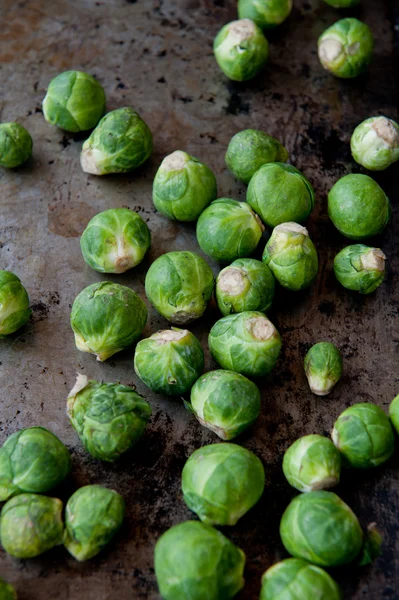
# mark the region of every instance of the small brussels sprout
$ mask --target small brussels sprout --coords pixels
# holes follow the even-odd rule
[[[96,175],[103,175],[113,173],[124,173],[134,170],[146,161],[152,153],[153,144],[151,131],[147,125],[141,118],[136,111],[130,108],[121,108],[110,112],[103,117],[88,139],[84,142],[80,158],[81,166],[84,172]]]
[[[12,585],[7,583],[4,579],[0,578],[0,599],[3,600],[17,600],[17,594],[13,586]]]
[[[31,314],[29,307],[29,297],[19,278],[14,274],[8,271],[0,270],[0,338],[13,333],[27,323]]]
[[[196,220],[204,209],[217,197],[217,185],[215,176],[211,169],[197,159],[182,151],[175,151],[163,160],[156,174],[153,184],[153,201],[156,209],[170,219],[186,222]]]
[[[281,348],[281,339],[279,333],[271,322],[263,313],[255,311],[247,311],[242,313],[229,315],[217,321],[211,330],[208,339],[210,351],[214,359],[225,369],[232,370],[247,376],[264,376],[269,374],[276,364]]]
[[[371,564],[381,553],[381,548],[383,540],[382,536],[380,532],[377,528],[376,523],[372,523],[367,526],[365,537],[361,554],[358,558],[357,564],[360,566],[365,566]]]
[[[348,8],[356,6],[360,3],[360,0],[324,0],[325,3],[335,8]]]
[[[257,75],[264,66],[269,56],[269,45],[261,30],[254,22],[249,19],[243,19],[228,23],[221,29],[215,38],[213,48],[217,64],[225,75],[230,79],[234,81],[245,81],[250,79]]]
[[[229,314],[247,311],[257,311],[264,312],[270,308],[274,297],[275,287],[275,280],[269,268],[261,262],[256,259],[237,259],[232,264],[221,271],[218,276],[216,282],[216,298],[219,309],[224,316]]]
[[[69,553],[78,561],[85,561],[95,556],[110,542],[122,525],[125,512],[125,503],[123,498],[115,491],[100,485],[87,485],[77,490],[69,499],[66,505],[64,544]]]
[[[323,68],[329,71],[336,76],[342,78],[352,78],[356,77],[365,71],[371,61],[374,44],[373,34],[368,26],[355,18],[346,18],[337,22],[330,27],[319,37],[318,44],[318,55]]]
[[[151,244],[151,235],[147,225],[139,214],[126,208],[118,208],[104,211],[94,216],[89,222],[80,239],[80,244],[84,260],[91,268],[103,273],[122,273],[138,265],[143,259]]]
[[[333,442],[342,455],[343,459],[343,466],[366,469],[378,466],[387,461],[393,455],[395,443],[393,430],[390,422],[384,411],[377,405],[370,403],[358,403],[351,406],[340,415],[334,425],[331,435]]]
[[[384,116],[378,116],[367,119],[357,126],[352,135],[351,140],[351,149],[352,155],[356,162],[360,164],[367,169],[374,171],[379,171],[387,169],[390,165],[399,160],[399,124],[392,120]]]
[[[346,247],[337,254],[334,260],[334,272],[337,279],[345,288],[364,294],[369,294],[373,292],[380,286],[384,279],[385,275],[385,263],[386,257],[380,248],[371,248],[361,244],[357,244]]]
[[[31,493],[23,493],[9,500],[2,508],[0,522],[0,541],[5,551],[12,556],[22,559],[35,557],[62,543],[64,530],[62,519],[62,502],[58,499]]]
[[[81,351],[95,354],[98,361],[105,361],[114,354],[129,346],[138,339],[147,321],[147,309],[144,303],[138,295],[128,287],[104,281],[89,286],[82,290],[73,303],[70,320],[75,336],[76,347]]]
[[[231,138],[225,157],[226,165],[236,178],[248,184],[253,176],[260,167],[266,163],[277,162],[284,163],[288,158],[288,152],[278,140],[268,135],[262,131],[252,129],[248,129],[239,132]]]
[[[30,134],[23,126],[18,123],[12,122],[0,124],[0,166],[6,168],[14,168],[23,164],[31,157],[32,153],[33,142]]]
[[[88,74],[80,71],[65,71],[54,78],[50,83],[45,97],[43,101],[43,112],[45,120],[51,124],[70,132],[86,131],[95,127],[105,112],[105,95],[104,90],[98,81]]]
[[[272,29],[287,19],[291,12],[293,4],[292,0],[238,0],[238,14],[241,19],[250,19],[256,23],[256,25],[262,29]]]
[[[263,165],[252,178],[247,191],[247,202],[260,217],[266,225],[273,228],[282,223],[293,222],[301,223],[308,218],[314,206],[314,191],[309,181],[299,170],[292,166],[277,162]]]
[[[305,356],[304,365],[306,375],[308,379],[310,389],[315,394],[319,396],[324,396],[329,394],[340,379],[342,375],[343,367],[342,355],[338,349],[333,343],[327,342],[319,342],[311,347]]]
[[[243,575],[245,562],[245,555],[242,550],[229,541],[223,534],[212,527],[197,521],[187,521],[174,526],[166,531],[158,540],[155,547],[155,573],[161,597],[165,600],[183,599],[188,597],[192,600],[230,600],[244,587]]]
[[[67,399],[67,412],[71,422],[86,450],[95,458],[105,461],[112,462],[134,446],[141,437],[152,414],[151,408],[147,401],[138,394],[130,387],[117,384],[99,382],[89,379],[84,375],[78,374],[76,382]]]
[[[179,325],[186,324],[199,318],[205,311],[209,300],[212,294],[214,285],[214,279],[212,271],[204,259],[195,253],[186,251],[176,251],[161,255],[150,267],[145,278],[145,290],[148,299],[160,314],[173,323]]]
[[[230,262],[236,259],[249,256],[255,251],[264,230],[263,224],[247,203],[227,198],[221,198],[212,202],[210,206],[203,211],[198,220],[196,230],[197,240],[203,252],[215,260],[223,262]]]
[[[399,395],[397,395],[392,401],[389,407],[389,416],[392,423],[397,433],[399,434]]]
[[[271,236],[267,243],[263,253],[262,260],[270,269],[277,280],[282,286],[293,291],[298,291],[309,287],[316,277],[318,270],[318,258],[316,250],[310,238],[306,228],[294,222],[288,222],[281,224],[274,228]]]
[[[259,390],[253,382],[238,373],[225,370],[215,370],[202,375],[196,382],[191,391],[190,403],[186,406],[192,411],[199,422],[224,440],[231,440],[253,424],[260,414],[261,400]]]

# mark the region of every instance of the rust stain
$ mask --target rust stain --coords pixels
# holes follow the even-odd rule
[[[54,203],[49,205],[48,212],[48,229],[55,234],[66,238],[79,237],[84,230],[88,222],[97,212],[93,207],[83,202],[71,202],[67,204],[62,204]]]

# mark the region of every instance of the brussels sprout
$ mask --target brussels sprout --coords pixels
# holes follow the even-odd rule
[[[356,77],[365,71],[371,61],[374,44],[373,34],[368,26],[355,18],[346,18],[337,22],[330,27],[319,37],[318,44],[318,55],[323,68],[329,71],[336,76],[342,78],[352,78]]]
[[[31,311],[29,308],[29,298],[27,293],[19,278],[11,272],[0,270],[0,338],[13,333],[26,324],[30,317]]]
[[[392,423],[397,433],[399,434],[399,395],[397,395],[392,401],[389,408],[389,416]]]
[[[51,124],[70,132],[86,131],[95,127],[105,112],[105,93],[99,82],[87,73],[79,71],[65,71],[54,78],[50,83],[45,97],[43,101],[43,112],[45,120]]]
[[[0,578],[0,600],[17,600],[17,594],[13,586],[7,583],[4,579]]]
[[[221,533],[210,526],[197,521],[187,521],[174,526],[166,531],[158,540],[155,547],[155,573],[161,595],[164,600],[173,600],[187,598],[191,600],[231,600],[244,586],[243,574],[245,562],[245,554]]]
[[[213,48],[217,64],[225,75],[230,79],[234,81],[245,81],[254,77],[264,67],[269,55],[269,45],[261,30],[254,22],[249,19],[236,20],[224,25],[215,38]]]
[[[145,281],[145,289],[147,297],[159,313],[171,322],[178,325],[186,324],[199,318],[205,311],[209,300],[213,292],[214,282],[213,274],[208,264],[196,253],[184,251],[172,252],[161,255],[151,266],[147,273]]]
[[[273,300],[275,289],[275,280],[269,268],[258,260],[252,259],[238,259],[219,273],[216,282],[216,296],[219,309],[224,316],[233,313],[237,313],[247,311],[259,311],[264,312],[270,308]]]
[[[202,375],[194,385],[191,391],[191,403],[186,406],[192,411],[199,422],[224,440],[231,440],[254,423],[260,413],[261,403],[259,390],[253,382],[238,373],[224,370],[215,370]]]
[[[342,356],[339,350],[333,343],[327,342],[319,342],[311,347],[305,356],[304,365],[306,375],[308,379],[310,389],[315,394],[319,396],[324,396],[329,394],[340,379],[342,375],[343,365]]]
[[[31,157],[32,153],[33,142],[30,134],[23,126],[18,123],[12,122],[0,124],[0,166],[7,168],[14,168],[23,164]]]
[[[209,334],[209,346],[212,356],[222,367],[249,376],[264,376],[269,374],[276,364],[281,348],[281,338],[275,327],[263,313],[255,311],[247,311],[242,313],[229,315],[216,322]]]
[[[310,183],[300,171],[290,165],[276,162],[263,165],[252,178],[247,191],[247,202],[268,227],[275,227],[280,224],[293,221],[301,223],[308,218],[314,206],[314,192]]]
[[[246,202],[241,202],[227,198],[221,198],[212,202],[210,206],[203,211],[198,220],[196,230],[197,240],[203,252],[215,260],[223,262],[230,262],[238,258],[247,257],[255,251],[264,230],[263,225],[258,217]]]
[[[267,243],[263,253],[262,260],[268,266],[279,283],[284,287],[294,291],[298,291],[309,287],[317,275],[318,269],[318,258],[316,250],[312,242],[309,237],[307,229],[293,222],[286,222],[275,227],[270,238]]]
[[[114,354],[131,345],[140,335],[147,321],[147,309],[144,303],[134,291],[128,287],[104,281],[87,286],[76,298],[72,306],[71,319],[71,326],[74,332],[76,347],[81,351],[95,354],[98,361],[105,361]]]
[[[233,136],[229,143],[225,158],[227,166],[236,178],[248,184],[252,177],[261,166],[267,163],[276,162],[285,162],[288,158],[288,152],[279,141],[268,135],[262,131],[252,129],[248,129],[239,132]]]
[[[256,23],[261,29],[272,29],[287,19],[291,12],[293,4],[292,0],[238,0],[238,14],[241,19],[250,19]]]
[[[156,209],[170,219],[187,222],[196,220],[204,209],[217,197],[217,185],[215,176],[211,169],[197,159],[182,151],[175,151],[164,159],[157,172],[153,184],[153,201]]]
[[[155,392],[170,395],[181,395],[189,391],[204,369],[204,353],[200,343],[194,335],[187,330],[173,328],[169,330],[162,330],[141,341],[137,344],[134,359],[135,372],[145,385]]]
[[[399,160],[399,124],[392,120],[384,116],[370,117],[355,128],[351,138],[351,149],[352,155],[356,162],[368,169],[374,171],[379,171],[387,169],[390,165]]]
[[[382,250],[359,244],[355,244],[345,248],[337,254],[334,260],[334,272],[337,279],[345,288],[364,294],[368,294],[373,292],[380,286],[384,279],[385,275],[385,256]]]
[[[105,461],[111,462],[117,459],[140,439],[152,414],[151,408],[147,401],[138,394],[130,387],[117,384],[106,383],[90,380],[84,375],[78,374],[76,382],[67,399],[67,412],[71,422],[86,450],[95,458]]]
[[[85,561],[95,556],[110,542],[122,525],[125,512],[125,503],[123,498],[115,491],[99,485],[87,485],[77,490],[69,499],[66,505],[64,544],[69,553],[78,561]]]
[[[0,522],[0,541],[5,551],[12,556],[23,559],[35,557],[62,543],[64,530],[62,519],[62,502],[58,499],[31,493],[23,493],[9,500],[2,508]]]
[[[290,558],[278,563],[269,568],[262,576],[262,586],[259,600],[297,600],[301,599],[324,600],[341,600],[342,596],[338,586],[328,573],[319,567],[310,564],[300,559]]]
[[[152,153],[153,144],[151,131],[147,125],[136,112],[130,108],[121,108],[110,112],[103,117],[88,139],[83,144],[80,160],[83,171],[95,175],[103,175],[113,173],[124,173],[134,170],[146,161]]]
[[[348,8],[356,6],[360,3],[360,0],[324,0],[325,3],[335,8]]]
[[[393,429],[385,412],[377,405],[370,403],[358,403],[351,406],[340,415],[334,425],[331,436],[335,445],[342,455],[344,466],[365,469],[379,466],[388,460],[393,453],[395,443]]]
[[[363,545],[362,552],[357,561],[360,566],[370,565],[381,553],[381,548],[383,539],[381,534],[377,528],[376,523],[372,523],[368,525]]]
[[[151,235],[147,225],[139,214],[126,208],[118,208],[104,211],[94,216],[88,224],[81,237],[80,244],[84,260],[91,268],[103,273],[122,273],[138,265],[143,259],[151,244]]]
[[[49,491],[63,481],[70,471],[71,467],[71,460],[69,452],[62,442],[53,433],[42,427],[33,427],[24,429],[10,435],[0,450],[0,501],[6,501],[11,497],[25,492],[42,493]]]

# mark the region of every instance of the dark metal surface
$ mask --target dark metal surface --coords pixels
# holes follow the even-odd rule
[[[153,551],[156,538],[170,526],[193,516],[183,503],[180,490],[180,472],[187,457],[196,447],[219,440],[199,425],[179,401],[153,396],[134,375],[131,348],[102,364],[76,350],[68,321],[71,304],[83,287],[104,278],[84,265],[79,248],[79,237],[89,219],[100,210],[126,205],[138,211],[148,222],[154,239],[150,255],[139,268],[113,280],[132,286],[144,299],[144,275],[151,261],[166,251],[197,248],[194,226],[174,223],[155,213],[151,199],[151,181],[163,156],[181,148],[208,163],[217,174],[220,195],[245,200],[245,187],[235,182],[223,163],[228,140],[238,129],[257,127],[279,138],[289,150],[291,162],[306,173],[316,189],[317,203],[308,227],[319,252],[320,269],[317,281],[305,294],[279,293],[270,317],[281,332],[285,349],[272,377],[260,382],[264,406],[257,424],[238,441],[255,452],[264,462],[269,482],[261,502],[226,534],[247,553],[246,588],[237,598],[247,600],[258,598],[261,573],[274,562],[286,556],[278,535],[279,518],[294,493],[280,472],[283,450],[298,437],[311,432],[327,433],[341,411],[355,401],[373,401],[385,408],[398,391],[398,351],[399,333],[397,281],[399,262],[395,229],[398,223],[398,165],[375,177],[390,196],[394,210],[392,222],[376,243],[388,256],[388,273],[385,284],[372,296],[361,298],[339,287],[332,273],[332,259],[348,242],[334,231],[326,213],[326,193],[339,176],[359,169],[351,160],[348,141],[356,123],[379,112],[398,120],[398,61],[394,57],[395,1],[362,0],[362,9],[352,12],[370,24],[376,37],[375,59],[366,75],[352,81],[336,80],[320,68],[315,45],[319,34],[342,14],[318,0],[297,0],[289,21],[270,35],[271,59],[264,73],[245,85],[228,82],[215,65],[210,44],[221,25],[237,17],[234,0],[101,0],[36,0],[16,2],[2,0],[0,41],[1,121],[19,120],[34,137],[34,157],[25,167],[0,173],[0,267],[18,273],[30,293],[33,310],[32,323],[0,344],[0,442],[20,427],[42,424],[58,434],[73,454],[73,474],[58,494],[65,500],[74,488],[87,483],[101,483],[117,489],[127,500],[127,522],[115,541],[95,559],[80,565],[60,547],[35,560],[17,561],[0,552],[0,574],[16,585],[20,600],[58,600],[159,599],[153,571]],[[134,175],[99,178],[82,173],[78,158],[84,135],[70,135],[44,123],[40,105],[50,79],[70,67],[94,73],[106,90],[108,110],[127,105],[139,111],[154,132],[155,152],[148,164]],[[65,399],[78,370],[93,378],[135,385],[153,406],[153,419],[137,449],[114,465],[98,463],[84,452],[65,415]],[[333,575],[342,585],[345,598],[399,598],[398,543],[399,481],[398,454],[385,466],[370,472],[346,473],[337,491],[353,508],[364,524],[377,520],[385,536],[382,556],[372,567],[335,570]],[[310,394],[301,364],[309,344],[330,339],[343,350],[346,375],[330,396],[321,399]],[[206,347],[207,330],[219,316],[214,305],[192,329]],[[152,308],[145,336],[168,325]],[[208,356],[206,369],[215,367]]]

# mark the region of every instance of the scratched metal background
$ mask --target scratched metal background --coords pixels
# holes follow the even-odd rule
[[[223,24],[237,17],[234,0],[56,0],[2,1],[0,43],[1,121],[17,120],[27,127],[34,139],[33,159],[23,168],[0,173],[0,267],[18,273],[30,293],[34,317],[24,329],[0,343],[0,443],[18,428],[41,424],[53,430],[69,447],[73,456],[73,476],[57,493],[64,501],[76,486],[99,482],[118,490],[127,499],[126,525],[109,548],[87,563],[79,564],[60,547],[34,560],[17,562],[0,551],[0,574],[16,585],[20,600],[58,600],[159,599],[153,569],[153,549],[158,536],[172,525],[193,517],[182,501],[179,476],[186,458],[199,446],[219,440],[195,421],[179,401],[155,396],[138,381],[133,371],[132,348],[102,364],[76,350],[69,324],[70,305],[83,287],[104,278],[83,264],[78,239],[90,217],[105,208],[127,206],[137,211],[147,220],[153,236],[152,251],[140,267],[114,280],[131,286],[144,298],[144,276],[150,262],[169,250],[197,249],[194,226],[170,222],[155,212],[151,200],[151,182],[162,157],[176,149],[184,149],[208,163],[217,175],[220,195],[245,200],[245,187],[232,179],[224,164],[224,153],[230,137],[240,129],[254,126],[280,138],[289,151],[291,160],[314,184],[318,201],[308,226],[321,258],[318,280],[309,291],[299,294],[279,293],[271,317],[283,336],[284,350],[273,376],[260,382],[264,406],[257,424],[238,441],[262,458],[269,482],[262,500],[237,526],[225,533],[247,553],[246,586],[238,600],[258,598],[260,577],[266,567],[286,556],[278,535],[278,523],[283,510],[295,493],[284,480],[280,467],[284,449],[299,436],[314,432],[327,433],[340,412],[354,401],[374,401],[386,409],[399,388],[398,363],[399,324],[397,283],[399,264],[397,239],[398,165],[375,177],[392,199],[393,221],[375,242],[389,257],[386,282],[373,296],[362,298],[339,288],[332,273],[332,257],[348,242],[335,232],[326,214],[326,193],[340,176],[360,169],[352,162],[348,144],[353,127],[362,119],[380,112],[398,120],[398,59],[394,28],[399,16],[399,5],[394,0],[362,0],[362,7],[352,13],[369,23],[376,36],[375,58],[367,74],[350,82],[330,77],[319,65],[316,49],[317,36],[341,14],[318,0],[297,0],[289,21],[269,36],[272,52],[266,70],[250,83],[229,83],[216,67],[212,54],[212,39]],[[49,81],[60,72],[73,67],[94,74],[105,88],[109,110],[128,105],[138,110],[153,130],[156,150],[148,164],[133,175],[98,178],[82,173],[78,157],[84,135],[71,135],[45,124],[40,105]],[[134,385],[151,403],[154,417],[137,449],[114,465],[97,462],[84,452],[65,415],[65,399],[78,370],[93,378]],[[354,509],[364,523],[377,520],[385,536],[382,556],[371,568],[334,570],[346,598],[399,599],[398,542],[399,482],[398,453],[387,465],[372,472],[345,474],[337,491]],[[301,364],[308,345],[325,338],[334,342],[343,350],[346,375],[328,398],[318,398],[310,394]],[[207,330],[219,316],[214,306],[191,328],[206,348]],[[168,325],[151,307],[145,336]],[[216,366],[207,356],[206,369]]]

